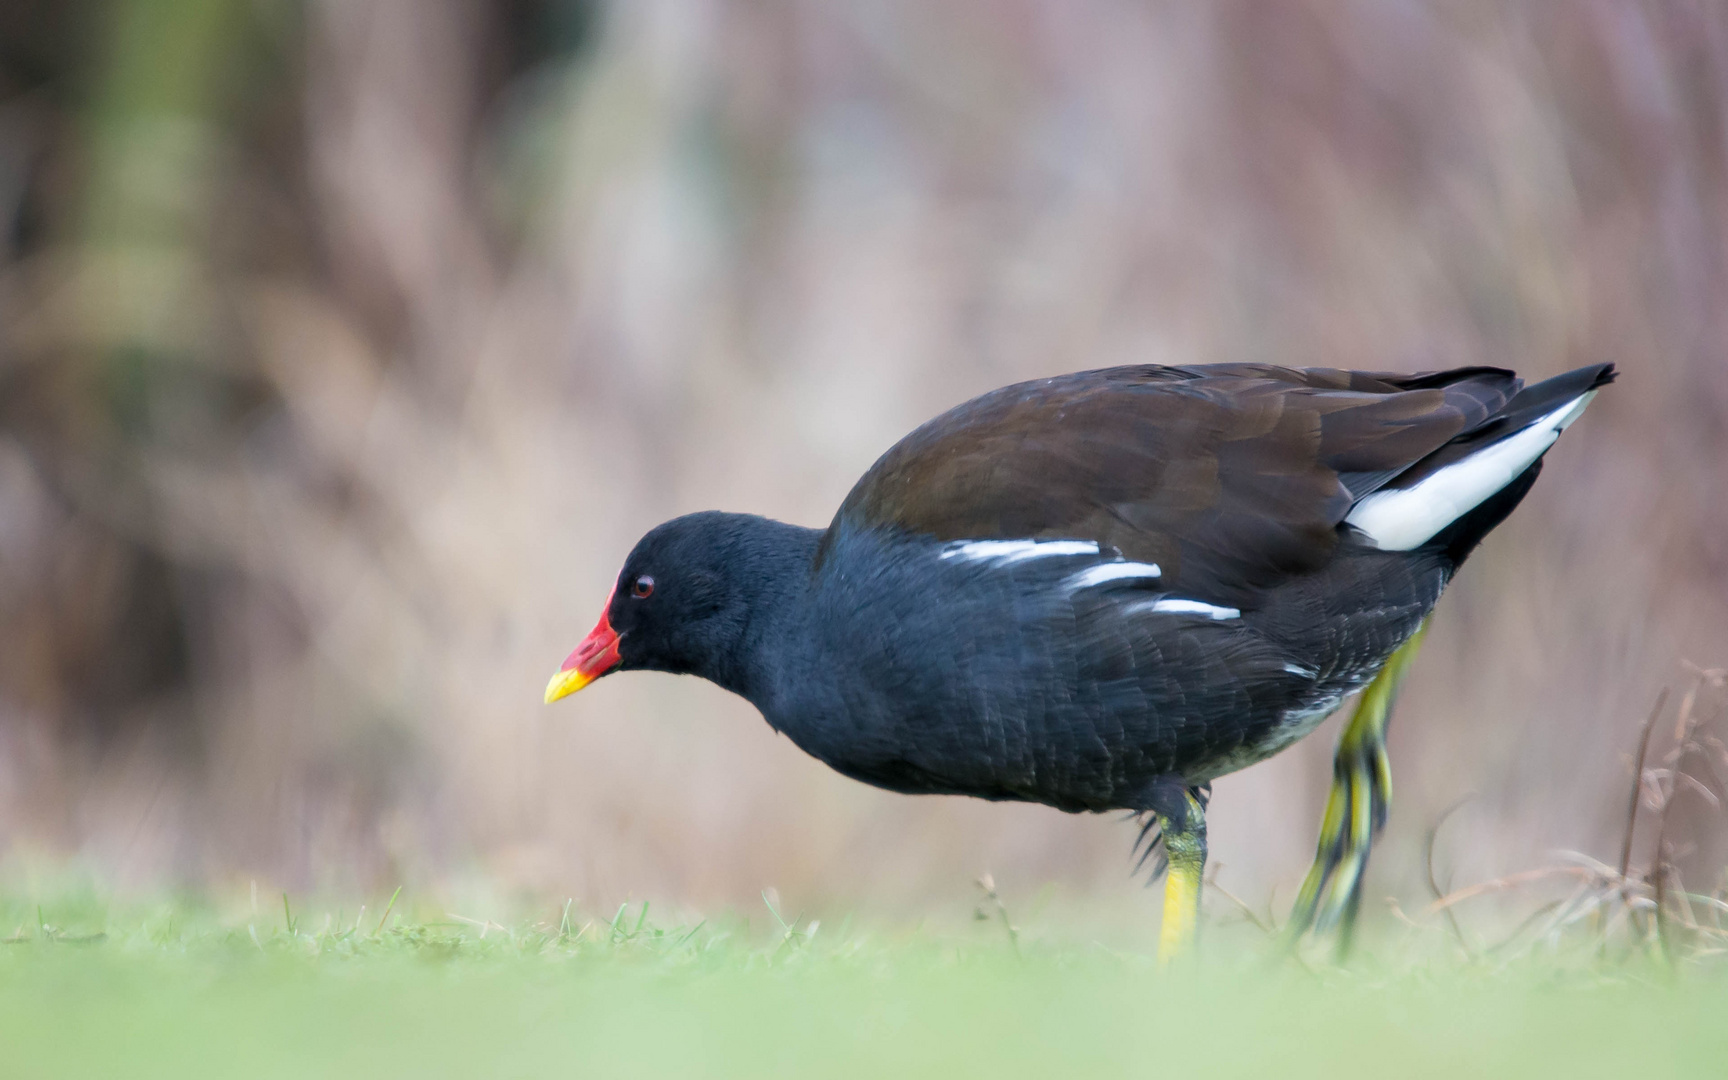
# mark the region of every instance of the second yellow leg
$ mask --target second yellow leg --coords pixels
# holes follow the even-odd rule
[[[1316,858],[1301,887],[1287,931],[1292,945],[1311,929],[1320,933],[1337,926],[1340,930],[1339,951],[1347,950],[1360,897],[1362,876],[1375,836],[1384,823],[1391,797],[1391,774],[1384,741],[1393,703],[1427,628],[1425,622],[1388,660],[1363,693],[1340,738],[1334,764],[1334,779],[1320,830]]]

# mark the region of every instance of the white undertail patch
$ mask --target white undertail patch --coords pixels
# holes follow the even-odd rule
[[[1555,442],[1561,432],[1581,414],[1597,392],[1593,390],[1571,400],[1520,431],[1435,472],[1410,488],[1376,491],[1355,503],[1344,521],[1361,531],[1374,546],[1383,550],[1410,550],[1426,542],[1442,529],[1511,483]]]

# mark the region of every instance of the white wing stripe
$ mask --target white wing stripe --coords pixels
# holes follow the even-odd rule
[[[1130,606],[1127,610],[1130,614],[1147,611],[1157,613],[1179,614],[1204,616],[1214,620],[1237,619],[1240,615],[1239,609],[1214,605],[1195,600],[1174,598],[1167,598],[1148,603],[1141,603]]]
[[[1076,591],[1123,579],[1155,579],[1161,577],[1161,569],[1157,564],[1120,561],[1097,565],[1072,576],[1065,584],[1070,591]]]
[[[969,561],[990,561],[1002,566],[1027,559],[1056,556],[1098,555],[1099,548],[1096,542],[1067,540],[1043,541],[1023,540],[988,540],[958,541],[947,545],[940,554],[941,559],[960,558]]]

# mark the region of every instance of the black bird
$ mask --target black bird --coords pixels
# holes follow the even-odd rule
[[[1134,811],[1158,829],[1169,865],[1161,953],[1169,957],[1194,936],[1205,851],[1204,807],[1211,780],[1272,755],[1313,730],[1350,693],[1368,688],[1342,737],[1316,863],[1298,899],[1294,933],[1353,922],[1363,864],[1390,797],[1383,736],[1390,702],[1438,596],[1472,548],[1528,493],[1548,448],[1614,374],[1611,364],[1581,368],[1525,388],[1514,372],[1481,366],[1413,375],[1231,364],[1187,367],[1131,366],[1077,373],[1000,388],[937,417],[895,444],[860,480],[823,531],[730,512],[693,513],[651,529],[628,556],[599,622],[546,688],[550,703],[613,671],[642,669],[701,676],[751,701],[774,728],[846,776],[890,790],[1039,802],[1068,812]]]

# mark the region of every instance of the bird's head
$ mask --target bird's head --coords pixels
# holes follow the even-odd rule
[[[575,692],[615,670],[649,670],[702,676],[733,690],[740,644],[762,595],[775,592],[774,579],[785,573],[782,532],[793,528],[751,515],[705,512],[673,519],[647,532],[627,557],[596,626],[569,656],[545,689],[548,704]]]

